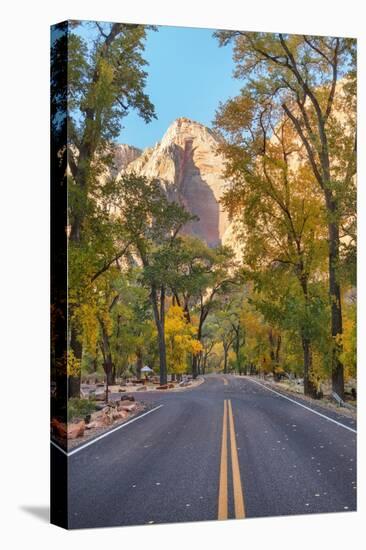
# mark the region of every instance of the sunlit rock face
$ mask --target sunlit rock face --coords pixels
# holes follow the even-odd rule
[[[184,232],[204,239],[210,247],[219,244],[234,244],[226,241],[225,235],[232,241],[232,232],[228,231],[229,225],[228,217],[219,202],[225,190],[227,184],[224,176],[224,162],[223,157],[217,154],[218,138],[212,131],[200,123],[184,118],[179,118],[173,122],[166,132],[161,141],[151,148],[145,149],[139,157],[129,163],[126,170],[160,181],[170,199],[179,202],[191,213],[197,216],[200,220],[192,222],[185,227]]]
[[[107,167],[100,177],[101,182],[105,182],[110,177],[114,178],[127,169],[128,165],[141,155],[142,150],[132,146],[125,144],[115,144],[113,143],[110,149],[106,151],[113,156],[113,163]]]
[[[118,144],[114,146],[114,166],[117,173],[124,169],[133,161],[141,155],[142,151],[135,147],[125,144]]]

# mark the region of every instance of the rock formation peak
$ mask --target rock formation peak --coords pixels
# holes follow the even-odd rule
[[[178,145],[184,146],[186,140],[199,140],[202,142],[210,142],[211,146],[217,147],[218,139],[210,129],[201,123],[185,117],[180,117],[173,121],[165,133],[162,139],[161,144],[163,147],[169,145],[172,141]]]
[[[201,238],[206,241],[209,246],[215,246],[219,244],[230,244],[227,237],[232,238],[227,213],[223,210],[220,200],[226,188],[227,184],[224,174],[224,159],[218,152],[219,139],[213,131],[201,123],[185,117],[180,117],[173,121],[166,131],[160,142],[142,152],[140,156],[128,164],[126,170],[153,179],[158,179],[161,183],[170,199],[180,203],[190,212],[200,219],[185,226],[185,232]]]

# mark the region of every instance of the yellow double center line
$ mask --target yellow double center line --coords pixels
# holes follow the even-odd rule
[[[228,519],[228,425],[229,423],[230,442],[231,460],[233,484],[233,489],[235,516],[237,519],[245,517],[244,499],[240,473],[233,416],[232,409],[231,400],[225,400],[224,404],[223,423],[221,453],[219,490],[218,513],[218,520]]]

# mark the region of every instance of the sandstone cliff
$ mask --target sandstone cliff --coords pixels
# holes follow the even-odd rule
[[[228,218],[219,202],[227,184],[223,175],[224,171],[224,160],[216,151],[219,142],[217,136],[209,129],[200,123],[184,118],[178,118],[170,126],[160,142],[153,147],[144,150],[140,156],[129,162],[126,170],[151,178],[159,179],[169,198],[183,204],[188,211],[198,216],[199,220],[186,226],[185,232],[201,238],[206,241],[208,245],[214,246],[220,243],[233,245],[233,236]]]
[[[114,148],[114,162],[116,171],[119,172],[124,169],[133,161],[141,155],[142,151],[135,147],[129,145],[123,144],[117,144]]]

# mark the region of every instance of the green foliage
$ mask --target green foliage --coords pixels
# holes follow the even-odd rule
[[[68,26],[68,36],[61,36],[60,42],[68,40],[67,52],[68,56],[67,96],[55,103],[55,112],[59,103],[67,108],[67,119],[68,207],[69,233],[68,262],[69,266],[68,283],[70,340],[73,353],[80,363],[82,355],[82,346],[86,345],[88,349],[95,348],[98,330],[97,325],[103,327],[105,344],[111,335],[108,316],[105,312],[97,313],[100,300],[94,281],[126,254],[129,246],[119,219],[111,214],[116,208],[114,190],[113,140],[118,136],[123,118],[133,109],[148,123],[155,115],[154,108],[144,90],[147,74],[145,70],[146,62],[143,56],[147,28],[142,25],[128,25],[117,23],[85,23],[76,21]],[[93,39],[84,39],[85,33],[80,33],[78,28],[88,26]],[[63,45],[56,40],[51,55],[57,56]],[[52,85],[59,83],[63,75],[54,74]],[[58,124],[56,111],[52,119]],[[110,349],[107,354],[110,362]]]
[[[343,38],[233,31],[217,31],[219,45],[234,44],[235,77],[245,80],[241,93],[220,106],[216,118],[216,126],[224,138],[221,149],[227,160],[227,175],[231,177],[232,185],[223,201],[231,216],[239,216],[244,226],[245,260],[251,270],[270,270],[270,264],[282,263],[292,269],[303,291],[305,309],[300,307],[301,332],[304,348],[304,362],[311,364],[308,339],[316,334],[315,323],[311,326],[315,301],[309,293],[311,282],[328,279],[328,297],[331,310],[328,344],[328,357],[332,358],[331,368],[333,388],[343,396],[341,284],[355,284],[356,232],[356,40]],[[328,250],[328,275],[324,266],[325,238]],[[287,305],[290,313],[293,308],[290,301]]]
[[[345,368],[346,379],[352,378],[356,378],[357,374],[357,311],[356,304],[352,302],[347,303],[345,308],[346,314],[344,323],[343,346],[342,362],[344,362]]]
[[[159,368],[162,381],[168,371],[177,374],[196,368],[205,371],[227,369],[243,372],[305,375],[317,385],[332,372],[332,348],[337,342],[348,377],[356,375],[356,311],[349,299],[343,310],[344,334],[330,338],[331,308],[327,295],[329,222],[336,223],[343,233],[336,273],[347,294],[355,283],[356,238],[354,162],[354,46],[352,40],[253,33],[219,32],[220,43],[233,41],[237,77],[247,76],[242,93],[219,107],[215,125],[224,138],[219,146],[226,159],[227,175],[231,183],[221,203],[233,219],[244,247],[240,271],[232,250],[226,246],[208,247],[202,240],[184,234],[185,225],[196,220],[180,204],[169,201],[160,182],[131,173],[115,178],[111,143],[119,132],[123,117],[133,108],[147,122],[155,116],[153,107],[145,93],[146,63],[143,57],[146,28],[140,25],[106,24],[90,25],[96,40],[87,42],[78,32],[78,22],[69,31],[68,101],[69,247],[69,322],[72,344],[79,343],[79,351],[71,349],[68,358],[68,374],[103,372],[109,380],[137,372],[143,363]],[[325,125],[330,162],[330,176],[319,189],[319,181],[293,121],[284,112],[284,105],[313,128],[317,125],[316,102],[325,116],[333,77],[324,53],[339,44],[339,77],[345,77],[344,84],[336,89]],[[92,410],[89,402],[70,400],[70,418],[84,415]],[[310,92],[305,93],[289,66],[292,57],[306,75]],[[316,131],[309,141],[318,163],[322,144]],[[324,189],[337,206],[331,214],[324,198]],[[311,351],[308,373],[305,368],[305,343]],[[54,75],[54,85],[62,76]]]
[[[165,339],[165,318],[166,298],[170,288],[172,288],[177,277],[177,266],[176,261],[181,242],[179,233],[186,223],[195,219],[183,207],[176,203],[168,200],[159,182],[154,180],[150,181],[146,178],[137,176],[133,173],[122,176],[116,186],[117,196],[121,197],[119,205],[120,218],[126,235],[132,249],[139,259],[142,268],[140,281],[148,290],[158,336],[158,342],[161,383],[165,383],[167,374]]]
[[[76,419],[81,419],[88,415],[96,410],[96,402],[88,399],[75,398],[71,398],[68,400],[67,411],[67,417],[68,423]]]
[[[144,120],[150,121],[155,115],[153,106],[144,91],[147,74],[144,69],[147,63],[143,56],[146,27],[142,25],[115,24],[89,24],[90,31],[94,36],[94,40],[88,42],[78,34],[78,27],[84,27],[88,24],[81,22],[69,31],[69,61],[68,65],[69,93],[69,119],[71,135],[76,145],[86,137],[96,146],[117,136],[121,125],[121,119],[128,114],[129,109],[135,109]]]
[[[162,250],[158,245],[172,246],[179,232],[187,222],[196,219],[177,203],[168,201],[167,197],[159,181],[155,180],[151,181],[144,177],[132,173],[123,175],[116,183],[114,192],[116,199],[119,198],[118,206],[127,238],[131,241],[141,257],[142,261],[146,260],[146,256],[156,248],[158,252]]]

